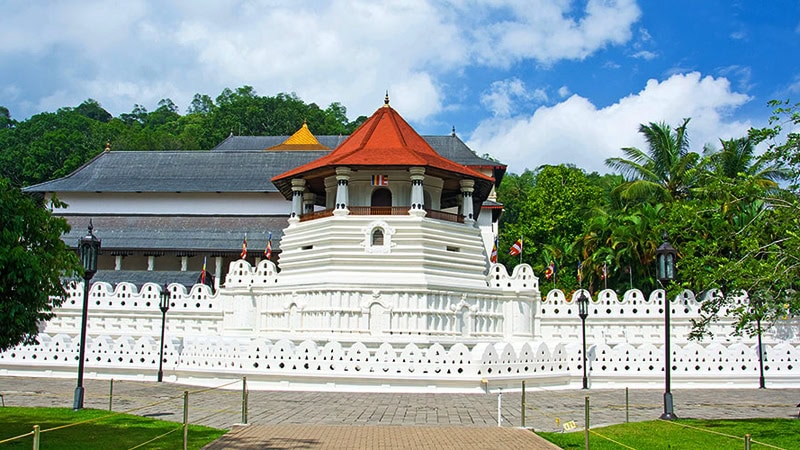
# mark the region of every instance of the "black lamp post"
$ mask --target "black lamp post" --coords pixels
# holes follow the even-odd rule
[[[84,392],[83,381],[85,353],[88,308],[89,286],[90,281],[97,271],[97,265],[98,257],[101,246],[101,240],[96,237],[93,233],[93,226],[90,218],[87,235],[79,239],[79,254],[84,270],[84,290],[80,340],[78,373],[77,386],[74,393],[73,409],[77,411],[83,408],[84,400]]]
[[[171,294],[166,283],[165,284],[161,293],[160,305],[159,307],[162,313],[161,333],[159,366],[157,378],[158,383],[163,381],[163,361],[165,325],[165,320],[166,314],[170,307]]]
[[[671,333],[670,324],[670,303],[669,294],[665,291],[665,382],[664,405],[664,412],[659,419],[668,420],[672,420],[677,418],[673,409],[673,398],[670,389],[671,358],[670,345],[670,337]],[[656,249],[657,277],[660,282],[669,282],[675,278],[675,261],[677,256],[677,252],[666,239],[667,237],[665,233],[663,243]]]
[[[586,320],[589,314],[588,312],[589,298],[582,289],[577,299],[577,304],[580,318],[582,322],[582,344],[583,348],[582,353],[582,363],[583,369],[582,388],[584,389],[588,389],[587,367],[586,340]]]

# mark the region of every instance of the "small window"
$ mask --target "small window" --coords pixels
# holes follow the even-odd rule
[[[377,228],[373,231],[372,236],[372,246],[383,246],[384,244],[384,234],[383,229],[379,228]]]
[[[452,246],[447,246],[446,249],[447,251],[454,252],[460,252],[460,248]]]
[[[307,246],[303,246],[302,245],[301,250],[309,250],[313,249],[313,245],[305,245]]]

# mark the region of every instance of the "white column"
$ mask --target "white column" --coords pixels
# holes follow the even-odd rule
[[[303,193],[303,214],[309,214],[314,212],[314,205],[316,197],[315,193],[308,192]]]
[[[149,271],[153,271],[154,269],[155,256],[154,255],[150,255],[148,256],[147,269]]]
[[[117,271],[122,270],[122,262],[123,256],[121,255],[116,255],[115,258],[115,270]]]
[[[305,189],[305,185],[306,181],[303,179],[292,179],[292,207],[291,218],[299,218],[302,214],[302,210],[303,194]]]
[[[424,189],[425,167],[411,167],[409,170],[411,182],[411,204],[409,214],[412,215],[421,217],[426,215],[426,212],[424,208]]]
[[[185,256],[181,256],[181,271],[184,272],[188,270],[188,256],[184,255]]]
[[[215,261],[214,278],[215,289],[218,289],[220,284],[220,280],[222,269],[222,257],[220,256],[216,256],[214,260]]]
[[[337,167],[336,170],[337,188],[336,195],[336,201],[333,215],[349,215],[349,181],[351,170],[346,167]]]
[[[460,181],[461,190],[463,202],[463,212],[465,223],[471,224],[474,223],[473,200],[474,180],[469,179],[465,179]]]

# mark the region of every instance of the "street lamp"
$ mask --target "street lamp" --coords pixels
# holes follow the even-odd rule
[[[87,321],[89,289],[89,283],[97,271],[97,265],[98,257],[101,246],[101,240],[96,237],[93,233],[93,226],[90,218],[87,235],[79,239],[79,254],[84,270],[84,290],[81,329],[79,353],[79,360],[77,386],[74,393],[73,409],[77,411],[83,408],[84,400],[84,391],[83,382]]]
[[[583,372],[582,385],[582,389],[588,389],[587,368],[586,339],[586,320],[589,314],[588,310],[589,302],[588,296],[586,296],[585,291],[581,290],[577,299],[578,313],[582,323],[582,346],[583,344],[582,357]]]
[[[161,292],[160,305],[159,307],[162,313],[161,333],[159,366],[157,378],[158,383],[163,381],[163,363],[165,324],[166,314],[170,307],[171,294],[166,283],[165,284]]]
[[[670,345],[670,336],[671,332],[670,325],[670,302],[669,295],[665,289],[665,303],[664,307],[665,313],[665,380],[664,407],[664,412],[659,419],[668,420],[678,419],[673,410],[673,398],[670,389],[671,358]],[[657,275],[659,282],[664,282],[668,283],[675,278],[675,261],[677,256],[677,252],[667,240],[667,237],[665,233],[663,243],[656,249]]]

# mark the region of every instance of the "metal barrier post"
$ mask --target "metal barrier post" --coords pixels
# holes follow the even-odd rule
[[[110,380],[109,397],[109,401],[108,410],[111,411],[112,411],[113,396],[113,386],[114,382],[113,378],[111,379]]]
[[[629,389],[627,386],[625,389],[625,409],[626,417],[625,422],[629,424]]]
[[[39,450],[40,446],[40,426],[38,425],[34,425],[33,428],[33,450]]]
[[[746,434],[745,437],[745,450],[751,450],[751,434]]]
[[[589,396],[586,396],[585,399],[585,450],[589,450],[589,438],[590,416],[590,403]]]
[[[242,382],[242,424],[247,424],[248,416],[248,397],[247,384],[246,377],[242,377]]]
[[[521,425],[524,429],[526,425],[526,384],[525,380],[522,381],[521,404]]]
[[[184,390],[184,396],[183,419],[183,450],[187,450],[188,444],[188,418],[189,396],[189,392]]]
[[[502,417],[501,413],[502,401],[502,388],[499,388],[499,391],[497,401],[497,419],[498,427],[502,427]]]

